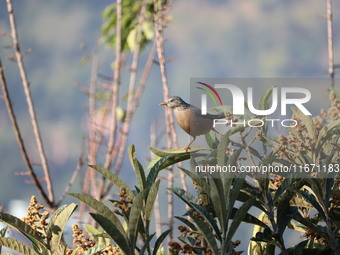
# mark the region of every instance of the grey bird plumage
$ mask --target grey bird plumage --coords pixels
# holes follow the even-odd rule
[[[210,114],[202,115],[200,109],[194,106],[187,103],[178,96],[173,96],[168,99],[159,105],[165,105],[170,108],[174,110],[175,117],[178,124],[184,131],[193,137],[193,139],[184,149],[187,151],[196,138],[196,136],[202,135],[208,133],[213,127],[213,119],[221,119],[225,117],[224,114],[216,114],[218,115]]]

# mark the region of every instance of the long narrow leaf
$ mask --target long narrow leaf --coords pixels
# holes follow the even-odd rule
[[[237,211],[235,214],[235,215],[228,231],[226,242],[226,244],[230,244],[233,237],[240,224],[244,219],[247,214],[247,213],[255,201],[256,198],[254,197],[244,203]]]
[[[5,237],[0,237],[0,245],[1,245],[8,248],[25,255],[38,255],[33,249],[26,245],[14,239]]]
[[[158,250],[160,247],[162,243],[170,232],[171,232],[172,229],[170,229],[162,233],[156,241],[154,247],[153,255],[157,255]]]
[[[325,220],[326,218],[325,214],[322,208],[313,195],[301,190],[292,190],[296,193],[299,194],[311,204],[312,204],[314,208],[318,211],[321,217]]]
[[[179,220],[185,224],[191,229],[194,231],[197,231],[197,229],[195,225],[187,219],[182,217],[176,216],[174,217]]]
[[[140,189],[145,189],[146,185],[146,180],[144,170],[142,166],[138,160],[136,158],[134,145],[131,145],[128,149],[128,153],[130,161],[131,164],[135,172],[137,179],[138,185]]]
[[[132,255],[133,253],[130,248],[127,238],[122,234],[114,223],[104,216],[99,214],[90,213],[90,214],[94,219],[106,232],[116,243],[123,252],[128,255]],[[133,249],[134,249],[134,247],[130,247]]]
[[[103,250],[107,247],[109,246],[106,245],[97,245],[87,250],[83,255],[91,255],[100,254],[99,252]]]
[[[135,196],[130,212],[128,225],[128,229],[129,239],[131,247],[135,247],[137,238],[139,220],[141,215],[141,212],[143,207],[143,203],[147,190],[143,190]]]
[[[118,218],[106,205],[101,202],[98,201],[90,196],[82,194],[72,193],[70,193],[70,195],[78,199],[86,204],[96,211],[100,214],[104,216],[110,220],[117,228],[121,233],[121,234],[125,235],[126,234],[124,229],[121,223]]]
[[[152,239],[155,235],[157,233],[155,233],[149,236],[148,237],[145,241],[144,244],[139,253],[140,255],[144,255],[146,250],[149,246],[150,243]]]
[[[119,178],[119,177],[108,170],[94,165],[90,165],[90,167],[94,169],[105,177],[116,186],[119,188],[121,187],[125,187],[127,194],[130,199],[132,199],[134,198],[134,194],[133,193],[126,183]]]
[[[295,180],[295,179],[288,177],[286,178],[285,178],[277,190],[276,190],[273,202],[275,203],[280,196],[289,188],[291,187]]]
[[[161,180],[158,180],[152,185],[148,194],[148,195],[145,207],[145,217],[146,221],[150,221],[152,214],[152,212],[157,195],[159,187],[160,181]]]
[[[210,186],[210,190],[209,197],[210,197],[216,213],[218,219],[221,226],[221,230],[223,234],[224,233],[226,228],[226,220],[227,216],[226,203],[226,199],[224,196],[224,190],[223,185],[221,179],[217,179],[210,178],[209,180]]]
[[[189,217],[191,217],[201,232],[205,238],[208,244],[214,255],[218,255],[219,253],[219,252],[216,240],[212,232],[207,223],[206,223],[202,221],[198,218],[192,215]]]
[[[214,219],[207,210],[203,207],[197,204],[191,203],[192,208],[193,208],[204,217],[207,222],[212,228],[215,232],[218,237],[218,239],[221,239],[221,233]]]
[[[235,204],[237,198],[239,194],[245,180],[245,175],[243,172],[239,177],[234,179],[233,184],[233,186],[230,192],[230,193],[228,201],[228,215],[227,219],[229,219],[233,208]]]
[[[52,226],[51,227],[51,232],[52,234],[51,239],[51,243],[52,247],[56,247],[60,245],[60,242],[65,226],[72,214],[74,212],[78,205],[77,205],[73,203],[65,207],[63,211],[59,213]]]
[[[301,110],[296,107],[292,107],[292,111],[293,111],[295,116],[302,121],[302,122],[305,126],[307,130],[307,132],[310,138],[314,141],[316,141],[316,129],[314,124],[311,118],[303,113],[302,114]]]
[[[41,237],[36,231],[32,229],[33,228],[18,218],[12,215],[2,212],[0,212],[0,221],[1,221],[10,226],[27,235],[36,240],[42,245],[46,247],[46,245],[44,241]]]

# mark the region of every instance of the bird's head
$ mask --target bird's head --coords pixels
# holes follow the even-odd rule
[[[176,96],[173,96],[169,98],[165,101],[161,103],[160,104],[160,105],[164,105],[168,106],[168,107],[173,109],[179,107],[186,107],[188,104],[183,101],[180,97]]]

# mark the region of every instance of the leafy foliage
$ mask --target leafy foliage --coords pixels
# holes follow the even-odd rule
[[[133,145],[128,150],[130,162],[136,176],[137,186],[131,188],[115,174],[98,166],[90,166],[102,175],[119,189],[119,199],[111,200],[113,207],[88,195],[74,193],[70,194],[84,203],[96,212],[90,214],[100,228],[86,225],[87,232],[94,238],[94,242],[84,239],[87,246],[85,250],[80,247],[70,251],[62,242],[62,234],[68,220],[78,205],[73,204],[62,206],[53,213],[47,223],[47,213],[39,213],[43,207],[32,198],[30,208],[36,211],[37,218],[27,217],[23,221],[9,214],[0,212],[0,220],[9,226],[18,230],[31,242],[31,247],[5,236],[6,229],[0,230],[0,246],[4,246],[24,254],[104,254],[108,252],[115,254],[166,254],[162,249],[167,245],[169,254],[241,254],[237,247],[241,241],[233,239],[242,222],[253,224],[253,234],[248,245],[248,255],[256,255],[291,254],[337,254],[340,244],[340,199],[339,180],[331,170],[328,174],[320,175],[311,172],[307,179],[293,174],[259,175],[246,173],[228,174],[217,172],[210,174],[196,172],[181,168],[185,175],[192,179],[197,195],[178,187],[170,189],[188,208],[184,215],[175,217],[182,225],[177,226],[182,235],[162,246],[171,229],[165,231],[156,240],[155,233],[150,232],[150,225],[155,202],[160,186],[159,174],[164,169],[179,162],[190,159],[190,165],[194,170],[196,165],[226,165],[238,167],[244,164],[245,158],[254,165],[284,165],[295,164],[299,166],[318,164],[328,167],[339,161],[339,124],[338,120],[339,112],[334,113],[334,107],[338,107],[340,100],[333,95],[332,111],[324,116],[321,124],[319,119],[305,117],[295,109],[294,115],[299,124],[298,129],[291,129],[287,135],[282,135],[277,139],[268,135],[267,127],[261,127],[253,133],[253,127],[234,127],[220,137],[212,133],[205,135],[209,148],[193,147],[190,152],[179,149],[165,151],[149,148],[155,155],[146,172],[136,157],[135,149]],[[304,234],[305,239],[290,247],[285,246],[284,234],[288,228]],[[270,90],[260,99],[259,108],[263,109],[268,106]],[[83,237],[82,231],[74,227],[74,236]],[[254,215],[253,207],[261,211],[260,216]],[[238,134],[240,142],[234,142]],[[255,140],[262,146],[254,145]]]

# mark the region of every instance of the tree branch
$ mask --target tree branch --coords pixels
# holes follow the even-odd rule
[[[26,99],[28,106],[28,111],[30,116],[37,145],[39,154],[41,161],[44,174],[44,177],[46,181],[49,205],[55,205],[54,198],[53,188],[50,176],[50,174],[44,149],[38,124],[34,107],[29,88],[29,84],[23,61],[23,56],[20,51],[20,49],[16,27],[15,20],[13,12],[13,8],[11,0],[6,0],[7,4],[9,19],[10,21],[11,33],[13,41],[13,46],[22,82]]]
[[[50,208],[54,207],[54,204],[49,200],[48,196],[44,190],[36,174],[35,173],[27,152],[23,139],[21,135],[20,129],[18,124],[16,118],[12,104],[7,87],[6,78],[5,80],[4,68],[2,67],[1,58],[0,61],[0,80],[1,86],[3,93],[4,101],[5,101],[9,117],[12,124],[16,139],[23,159],[29,174],[31,176],[32,180],[38,191],[44,200],[48,205]]]

